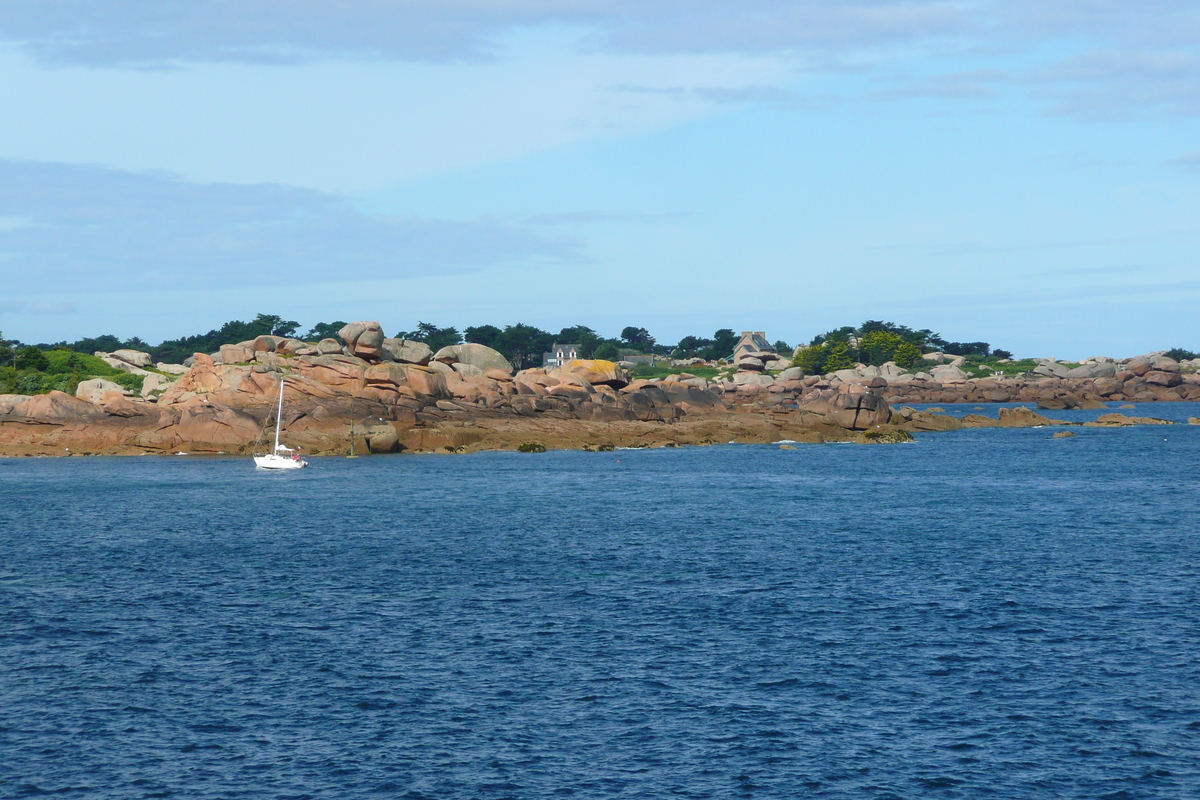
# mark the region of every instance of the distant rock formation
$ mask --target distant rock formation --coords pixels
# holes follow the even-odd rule
[[[903,440],[887,431],[946,431],[969,427],[1027,427],[1064,424],[1024,408],[1001,409],[998,418],[972,414],[961,419],[913,409],[905,404],[1025,401],[1050,409],[1089,408],[1115,401],[1200,400],[1200,378],[1159,353],[1119,362],[1097,357],[1069,370],[1051,358],[1040,361],[1034,375],[971,377],[953,360],[914,375],[890,363],[879,367],[859,366],[829,375],[808,376],[768,350],[743,351],[740,362],[716,380],[682,372],[665,378],[634,378],[617,362],[573,359],[557,369],[514,370],[503,354],[478,344],[453,345],[433,353],[424,343],[386,337],[379,323],[366,321],[347,324],[336,338],[313,343],[266,335],[188,358],[187,365],[151,365],[149,354],[126,351],[101,355],[145,376],[140,396],[102,378],[81,382],[75,398],[57,391],[36,397],[0,395],[0,454],[35,454],[167,452],[246,452],[262,445],[273,426],[279,382],[285,379],[284,426],[288,442],[312,453],[346,452],[351,422],[359,434],[357,445],[373,452],[514,448],[535,441],[549,447],[604,447],[736,441],[849,440],[871,430],[858,441]],[[1105,414],[1094,425],[1150,424],[1152,419]]]

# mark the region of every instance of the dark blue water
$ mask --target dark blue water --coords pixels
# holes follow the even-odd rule
[[[0,796],[167,797],[647,798],[652,797],[988,798],[1180,798],[1200,794],[1200,426],[1120,430],[1078,429],[1073,439],[1051,440],[1049,430],[979,430],[923,435],[915,445],[718,446],[675,450],[314,459],[311,470],[290,474],[257,473],[245,458],[0,459]],[[1167,404],[1137,410],[1185,419],[1200,407]]]

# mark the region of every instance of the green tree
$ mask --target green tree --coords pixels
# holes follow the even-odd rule
[[[314,342],[328,338],[337,338],[337,334],[340,329],[344,327],[347,323],[343,321],[335,321],[333,322],[319,322],[313,325],[311,329],[306,333],[304,339],[305,341]]]
[[[499,350],[500,341],[503,331],[496,326],[488,324],[480,326],[467,327],[464,332],[464,337],[467,342],[478,344],[494,349]]]
[[[991,350],[989,342],[945,342],[942,350],[946,353],[954,355],[971,356],[979,356],[985,358],[989,355]]]
[[[39,348],[35,346],[27,346],[22,348],[17,352],[14,363],[15,367],[20,370],[43,372],[47,367],[49,362],[44,352]]]
[[[701,353],[714,345],[714,340],[689,335],[682,338],[671,353],[678,358],[686,358],[703,357]]]
[[[619,358],[619,351],[617,346],[612,342],[606,340],[597,346],[593,354],[593,358],[605,360],[614,361]]]
[[[741,337],[730,328],[716,330],[713,336],[713,343],[702,356],[708,360],[713,360],[730,357],[733,353],[735,347]]]
[[[811,344],[816,345],[841,342],[846,343],[853,336],[857,335],[857,329],[851,326],[843,326],[812,338]]]
[[[851,369],[855,366],[850,356],[850,350],[846,342],[842,341],[837,341],[830,345],[827,354],[824,365],[824,369],[826,373],[834,372],[845,369]]]
[[[446,347],[462,343],[462,337],[457,328],[453,327],[442,328],[426,322],[418,322],[417,330],[409,332],[403,332],[396,335],[400,338],[426,343],[434,352]]]
[[[265,328],[264,333],[271,335],[285,337],[293,337],[299,328],[299,322],[285,320],[281,317],[277,315],[258,314],[251,324],[257,326]]]
[[[14,340],[9,340],[5,339],[2,332],[0,332],[0,366],[10,363],[14,355],[14,345],[18,343]]]
[[[292,335],[299,323],[287,321],[276,315],[259,314],[252,322],[232,320],[225,323],[218,329],[205,333],[165,341],[149,350],[155,360],[170,363],[178,363],[197,352],[208,353],[214,352],[223,344],[234,344],[244,341],[252,340],[261,335]],[[289,333],[275,331],[287,331],[290,326],[294,326]]]
[[[636,349],[646,350],[653,349],[656,339],[650,334],[646,328],[628,326],[621,331],[620,338],[628,347]]]
[[[827,353],[825,345],[809,345],[795,355],[792,362],[793,366],[799,367],[807,375],[823,375]]]
[[[526,369],[541,365],[543,353],[549,349],[553,343],[553,335],[536,327],[521,323],[505,326],[500,339],[500,351],[519,369]]]
[[[582,325],[577,325],[561,329],[555,341],[564,344],[575,343],[580,345],[579,354],[581,358],[591,358],[599,345],[603,340],[593,329]]]
[[[921,357],[921,351],[915,344],[906,341],[897,347],[891,358],[898,366],[904,369],[912,369]]]
[[[899,348],[904,345],[913,346],[896,333],[880,329],[876,329],[862,336],[860,340],[859,349],[863,360],[872,365],[878,366],[888,361],[894,360],[894,355]]]

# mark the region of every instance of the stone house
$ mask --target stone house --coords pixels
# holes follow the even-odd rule
[[[552,351],[543,354],[543,368],[549,369],[560,368],[568,362],[579,358],[578,352],[581,346],[580,344],[562,344],[556,343],[552,345]]]
[[[743,356],[763,352],[775,352],[774,346],[766,339],[765,332],[743,331],[740,340],[735,346],[732,356],[735,363]]]

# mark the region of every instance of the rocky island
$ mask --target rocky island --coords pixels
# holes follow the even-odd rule
[[[629,365],[601,359],[572,359],[557,367],[516,370],[503,354],[482,344],[457,344],[434,350],[421,341],[387,337],[377,321],[348,323],[333,336],[313,343],[271,334],[220,347],[218,353],[197,353],[182,364],[152,364],[149,354],[128,350],[95,354],[123,372],[143,376],[139,392],[102,378],[80,381],[74,394],[0,395],[0,455],[192,453],[245,453],[261,447],[274,420],[279,381],[285,380],[284,425],[289,443],[313,454],[417,452],[457,453],[484,449],[645,447],[740,442],[899,441],[910,432],[975,427],[1053,425],[1053,421],[1026,409],[1002,409],[998,418],[971,414],[962,420],[908,408],[903,404],[1033,402],[1046,409],[1101,407],[1111,401],[1200,400],[1200,378],[1164,355],[1096,360],[1068,368],[1046,359],[1029,375],[970,377],[950,358],[927,373],[906,371],[889,362],[879,367],[863,365],[812,376],[774,351],[742,348],[724,373],[710,379],[681,370],[662,377],[640,378],[630,374]],[[1120,425],[1154,421],[1112,414],[1098,424]]]

